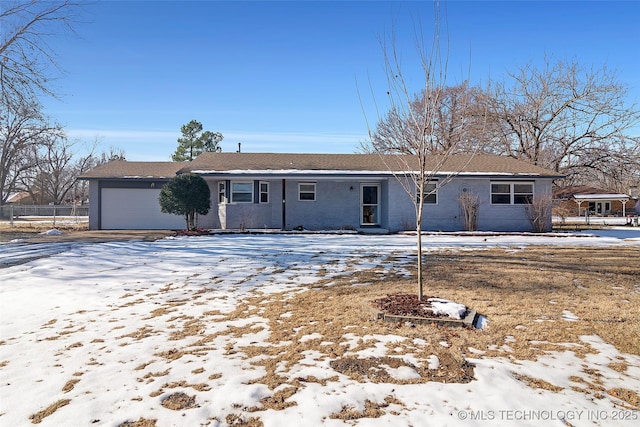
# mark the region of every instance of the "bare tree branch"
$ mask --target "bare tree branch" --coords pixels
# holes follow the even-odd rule
[[[0,112],[0,205],[4,204],[11,193],[17,189],[16,185],[22,175],[38,166],[38,158],[37,154],[41,147],[47,147],[57,138],[62,138],[64,134],[60,126],[56,124],[50,124],[40,111],[40,105],[35,103],[24,100],[19,104],[10,104],[6,110]]]
[[[31,0],[27,1],[3,0],[0,4],[0,57],[0,93],[3,103],[13,102],[20,103],[27,98],[34,98],[41,94],[55,95],[50,85],[52,76],[61,71],[56,60],[55,54],[48,43],[47,39],[64,31],[72,32],[76,20],[74,13],[81,8],[82,3],[75,0],[65,0],[53,1]]]
[[[499,150],[508,155],[568,175],[568,181],[582,180],[587,181],[593,178],[591,171],[595,166],[602,174],[607,167],[602,161],[607,156],[618,157],[628,176],[637,168],[637,157],[631,156],[639,150],[638,138],[632,138],[627,134],[640,123],[640,112],[636,103],[625,104],[628,87],[616,81],[616,75],[606,67],[588,69],[581,66],[575,61],[558,61],[553,63],[547,58],[542,69],[529,64],[508,75],[508,81],[495,86],[487,100],[492,126],[488,127],[487,139],[499,140]]]

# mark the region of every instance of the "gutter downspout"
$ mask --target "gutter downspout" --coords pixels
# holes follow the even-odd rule
[[[286,179],[282,179],[282,221],[281,230],[284,231],[286,227]]]

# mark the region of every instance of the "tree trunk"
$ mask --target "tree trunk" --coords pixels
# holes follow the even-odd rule
[[[189,230],[191,231],[195,230],[195,211],[191,210],[188,215],[189,215]]]
[[[420,195],[419,205],[417,211],[416,227],[417,241],[417,264],[418,286],[418,300],[422,302],[423,296],[423,270],[422,247],[422,219],[423,201],[423,197],[424,196]]]

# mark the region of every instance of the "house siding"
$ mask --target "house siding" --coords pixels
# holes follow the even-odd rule
[[[491,178],[467,178],[459,177],[441,186],[438,190],[436,204],[424,204],[422,228],[425,231],[461,231],[465,229],[464,217],[459,200],[463,188],[479,196],[480,202],[477,229],[483,231],[533,231],[524,205],[491,205]],[[415,230],[415,206],[406,191],[396,179],[389,183],[389,196],[387,204],[391,210],[388,228],[392,231]],[[510,182],[534,182],[534,198],[551,194],[551,184],[550,180],[530,179],[511,179]],[[547,222],[547,230],[551,229],[551,216]]]
[[[285,204],[282,203],[282,179],[255,179],[255,182],[267,182],[269,186],[269,203],[218,203],[217,194],[218,180],[209,183],[211,190],[216,189],[216,197],[212,199],[212,209],[205,222],[212,228],[231,229],[256,228],[273,228],[290,230],[300,227],[310,230],[325,230],[356,229],[360,227],[360,188],[363,183],[380,185],[380,197],[379,226],[385,228],[389,226],[388,192],[387,180],[373,179],[332,180],[320,179],[285,179]],[[316,187],[316,197],[314,201],[299,200],[299,183],[314,183]],[[285,210],[285,223],[283,224],[283,206]],[[253,198],[258,196],[258,190]]]
[[[292,229],[299,226],[311,230],[320,230],[357,229],[360,225],[360,186],[359,181],[332,181],[303,179],[301,180],[287,180],[286,189],[286,229]],[[298,183],[314,182],[316,186],[316,201],[299,201]]]
[[[198,218],[198,226],[210,229],[252,229],[261,228],[289,230],[300,227],[311,230],[365,229],[372,225],[362,225],[362,184],[375,184],[379,186],[377,219],[374,226],[394,232],[415,229],[415,208],[412,197],[387,169],[387,163],[398,160],[394,155],[383,161],[379,155],[352,155],[205,153],[192,162],[177,164],[173,162],[113,162],[94,169],[81,178],[89,181],[90,204],[89,219],[91,229],[101,229],[110,223],[135,228],[143,225],[147,228],[175,228],[175,223],[158,214],[157,193],[163,184],[176,174],[191,172],[204,176],[211,192],[211,205],[209,213]],[[477,229],[489,231],[532,231],[524,205],[492,205],[491,200],[491,181],[533,182],[534,199],[550,193],[553,179],[560,177],[550,171],[513,159],[497,156],[461,156],[451,157],[443,170],[465,170],[445,185],[440,181],[435,204],[428,203],[424,205],[423,231],[458,231],[466,229],[459,199],[464,188],[480,198]],[[252,182],[253,202],[230,202],[233,181]],[[314,183],[316,199],[312,201],[299,200],[299,183]],[[260,182],[268,182],[268,203],[260,203]],[[219,182],[225,182],[226,201],[218,203]],[[247,186],[236,194],[239,200],[247,200]],[[115,206],[105,208],[105,193],[113,205],[122,204],[122,212]],[[547,229],[552,228],[550,215]],[[131,218],[131,224],[126,224],[125,218]],[[141,223],[140,218],[149,219]]]
[[[101,204],[100,197],[100,181],[95,180],[91,180],[89,183],[89,201],[90,199],[89,208],[89,230],[100,230],[100,205]]]

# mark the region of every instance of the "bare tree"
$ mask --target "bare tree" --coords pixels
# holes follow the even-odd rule
[[[467,166],[472,156],[462,156],[453,161],[454,155],[468,149],[465,145],[471,142],[465,135],[470,121],[470,104],[473,97],[469,95],[466,85],[450,89],[446,87],[447,64],[448,56],[441,35],[439,5],[436,1],[433,37],[430,49],[425,48],[424,38],[418,33],[416,46],[421,66],[423,85],[417,96],[406,80],[394,38],[382,42],[389,108],[389,112],[379,120],[376,129],[369,131],[370,145],[364,150],[378,153],[412,201],[415,209],[415,227],[417,239],[417,253],[418,299],[422,300],[424,293],[422,248],[422,227],[424,215],[424,205],[427,198],[437,192],[438,188],[445,185]]]
[[[35,167],[28,173],[23,174],[20,180],[22,186],[31,196],[33,200],[42,200],[38,203],[48,203],[61,204],[75,200],[82,195],[76,194],[77,177],[92,168],[96,161],[95,150],[97,146],[97,141],[88,153],[81,153],[79,148],[80,142],[71,142],[63,138],[59,138],[50,144],[43,146],[36,152]]]
[[[70,0],[47,1],[37,0],[3,0],[0,4],[0,71],[0,92],[3,102],[10,102],[20,103],[31,100],[41,94],[54,95],[51,85],[52,71],[60,72],[54,53],[46,40],[55,34],[60,34],[64,30],[73,31],[73,25],[76,21],[75,14],[81,6],[80,1]]]
[[[605,67],[597,69],[586,69],[574,61],[558,61],[552,64],[547,58],[542,68],[527,65],[508,75],[508,81],[494,86],[487,101],[492,126],[487,128],[492,133],[487,139],[499,140],[499,148],[502,153],[567,175],[568,181],[584,181],[589,175],[606,174],[610,166],[607,162],[612,155],[620,155],[616,167],[631,171],[637,168],[637,158],[624,153],[638,153],[639,139],[628,137],[628,132],[640,123],[640,113],[635,103],[626,105],[627,87],[616,80],[616,75]]]
[[[370,141],[361,143],[361,150],[367,152],[402,154],[412,154],[414,150],[403,141],[421,139],[423,134],[429,135],[426,148],[432,155],[450,151],[467,153],[476,151],[478,142],[478,129],[484,128],[484,107],[483,102],[486,97],[479,87],[470,87],[467,82],[455,86],[438,86],[422,90],[409,102],[408,111],[399,111],[399,107],[394,105],[378,123]],[[406,112],[410,112],[410,120],[405,120]],[[434,117],[422,117],[426,114]],[[401,140],[398,135],[404,135]]]
[[[35,169],[38,163],[38,153],[42,148],[51,145],[56,139],[65,136],[60,126],[56,124],[50,124],[41,112],[39,104],[24,99],[18,104],[11,103],[6,105],[6,109],[0,110],[0,205],[4,204],[11,193],[17,189],[21,176]]]
[[[60,70],[56,62],[54,53],[47,42],[48,37],[61,33],[63,29],[71,29],[74,22],[73,14],[81,5],[80,1],[66,0],[54,1],[26,0],[2,0],[0,6],[0,88],[0,205],[5,203],[10,193],[16,189],[22,175],[33,170],[38,162],[37,153],[57,138],[62,137],[62,128],[58,125],[49,123],[42,113],[38,95],[54,95],[51,85],[51,78]]]
[[[103,151],[99,154],[95,154],[99,144],[97,137],[89,151],[84,154],[76,155],[76,159],[73,164],[74,177],[75,181],[71,190],[71,198],[75,204],[84,204],[88,199],[88,180],[78,180],[77,177],[96,167],[113,161],[122,160],[126,160],[124,150],[111,146],[108,151]]]
[[[563,182],[567,185],[588,185],[620,193],[626,193],[630,186],[640,184],[640,138],[612,138],[611,143],[598,149],[593,149],[589,157],[579,166],[568,165],[564,172],[568,176]]]

